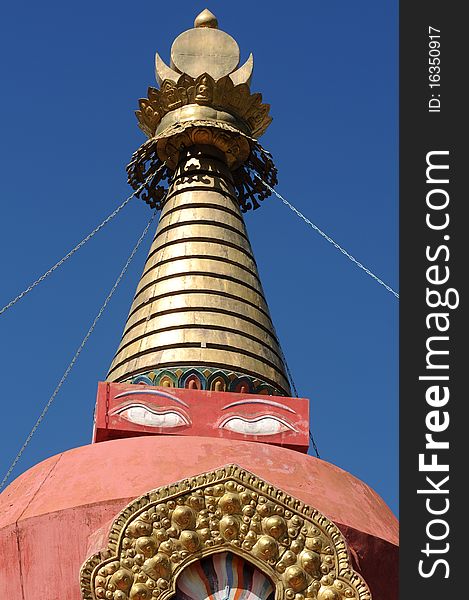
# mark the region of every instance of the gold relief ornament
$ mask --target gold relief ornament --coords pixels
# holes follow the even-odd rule
[[[165,123],[163,119],[168,113],[187,105],[208,105],[219,111],[225,112],[234,117],[233,121],[239,129],[257,139],[264,133],[273,119],[269,114],[270,105],[262,103],[262,96],[258,93],[251,94],[248,84],[234,85],[229,76],[224,77],[216,81],[206,72],[195,79],[183,73],[177,81],[164,80],[159,90],[152,87],[148,87],[148,98],[139,99],[139,109],[136,114],[140,127],[149,138],[162,133]]]
[[[170,180],[178,163],[180,155],[185,149],[196,144],[210,144],[224,152],[227,164],[232,170],[233,184],[237,200],[242,212],[260,207],[259,202],[270,196],[271,192],[260,180],[261,179],[272,188],[278,183],[277,170],[273,162],[271,154],[267,151],[254,139],[238,130],[228,123],[217,122],[209,120],[197,120],[172,124],[168,129],[145,142],[134,153],[127,167],[128,181],[134,190],[141,188],[136,195],[144,200],[151,208],[160,210],[164,204],[168,185],[161,182]]]
[[[276,600],[371,600],[370,590],[360,575],[352,569],[347,545],[337,527],[318,511],[236,465],[228,466],[151,491],[130,503],[116,518],[110,530],[107,548],[89,558],[82,566],[80,580],[83,600],[120,600],[167,599],[175,594],[177,576],[189,565],[211,554],[222,552],[232,552],[259,568],[274,583]]]

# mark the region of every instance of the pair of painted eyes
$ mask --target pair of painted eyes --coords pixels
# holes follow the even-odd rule
[[[190,424],[186,417],[175,411],[157,412],[141,404],[133,404],[117,411],[120,416],[132,423],[144,426],[156,428],[171,428]],[[281,418],[267,415],[250,419],[243,417],[226,417],[219,425],[219,427],[238,433],[249,435],[272,435],[288,431],[294,431],[294,428]]]

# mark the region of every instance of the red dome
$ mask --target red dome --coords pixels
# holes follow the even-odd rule
[[[37,600],[81,599],[78,581],[80,566],[90,554],[105,546],[107,527],[120,510],[130,501],[150,490],[231,463],[237,464],[317,509],[338,525],[349,544],[355,568],[363,575],[376,599],[391,600],[397,598],[397,562],[398,522],[383,500],[365,484],[336,466],[300,453],[271,445],[214,438],[166,436],[146,436],[110,441],[77,448],[49,458],[21,475],[0,496],[0,597],[22,600]]]

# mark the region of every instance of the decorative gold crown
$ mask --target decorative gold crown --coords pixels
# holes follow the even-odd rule
[[[347,545],[338,528],[322,513],[236,465],[227,465],[222,468],[153,490],[136,499],[121,511],[111,526],[107,548],[91,556],[82,567],[80,577],[81,592],[84,600],[95,600],[103,598],[168,600],[175,595],[177,576],[190,564],[218,552],[231,552],[257,567],[270,578],[276,590],[276,600],[371,600],[371,593],[366,583],[353,568]]]
[[[181,33],[172,44],[170,65],[166,64],[157,53],[155,58],[156,78],[161,88],[148,87],[148,98],[139,99],[139,109],[136,113],[140,127],[150,139],[135,152],[127,168],[129,183],[152,208],[160,209],[163,205],[169,180],[180,159],[180,153],[194,144],[210,144],[224,153],[227,165],[232,172],[236,195],[242,211],[258,207],[260,201],[270,195],[270,189],[262,183],[261,179],[271,187],[277,184],[277,171],[269,153],[264,150],[257,140],[265,131],[273,119],[269,115],[270,106],[263,103],[261,93],[251,93],[249,86],[253,69],[252,53],[243,65],[239,66],[240,53],[238,45],[232,37],[219,29],[216,17],[206,9],[195,18],[194,28]]]
[[[140,127],[150,139],[174,123],[174,119],[169,119],[171,112],[189,105],[194,105],[210,107],[216,111],[213,115],[213,121],[226,121],[238,128],[244,133],[255,138],[261,137],[273,119],[269,116],[270,105],[262,103],[262,95],[258,93],[251,94],[249,87],[246,83],[235,85],[230,77],[226,76],[216,81],[207,73],[203,73],[195,79],[186,74],[182,74],[177,81],[164,80],[159,90],[153,87],[148,87],[148,98],[139,99],[140,108],[136,113]],[[187,114],[198,118],[205,118],[196,110]],[[184,120],[184,115],[177,114],[178,121]],[[228,115],[220,114],[220,111],[228,113]]]

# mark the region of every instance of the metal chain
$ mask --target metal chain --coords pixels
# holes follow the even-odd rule
[[[282,357],[283,362],[287,371],[288,377],[294,391],[296,397],[299,397],[295,383],[287,361],[284,353],[281,347],[277,335],[277,342],[279,346]],[[309,429],[309,437],[317,458],[320,458],[319,452],[312,433],[311,429]],[[276,336],[275,327],[274,329],[275,334]]]
[[[287,371],[288,376],[296,397],[299,397],[295,383],[287,361],[284,353],[280,345],[280,343],[277,336],[277,340],[285,367]],[[317,458],[320,458],[319,452],[312,433],[311,429],[309,429],[309,437],[311,442]],[[274,331],[276,335],[276,333],[274,327]]]
[[[314,439],[310,428],[309,433],[309,437],[316,455],[318,459],[320,456]]]
[[[272,319],[270,319],[275,339],[277,343],[281,356],[281,358],[287,372],[288,379],[294,391],[296,397],[299,397],[296,386],[285,355],[282,348],[279,337],[276,330],[274,323]],[[264,296],[263,289],[262,291]],[[262,282],[261,285],[262,288]]]
[[[285,355],[281,346],[281,345],[274,325],[272,321],[272,325],[274,332],[275,338],[279,347],[283,363],[285,367],[287,372],[288,378],[293,389],[296,397],[299,397],[297,389],[291,372]],[[311,442],[317,458],[320,458],[319,452],[315,442],[310,428],[309,431],[309,437]]]
[[[303,221],[309,225],[337,249],[375,280],[391,293],[399,300],[399,294],[392,289],[392,288],[379,278],[356,259],[346,250],[342,247],[329,236],[307,218],[289,202],[261,178],[258,174],[253,171],[253,175],[255,175],[257,179],[273,193],[287,206],[300,217]],[[283,351],[280,346],[282,356],[287,372],[287,373],[297,398],[298,395],[294,381]],[[313,448],[317,458],[321,458],[311,430],[310,428],[309,433],[309,437]]]
[[[296,386],[285,355],[281,346],[278,338],[276,333],[275,331],[276,338],[277,336],[277,341],[281,354],[283,362],[287,371],[287,374],[293,389],[296,397],[299,398]]]
[[[149,221],[128,258],[126,262],[109,293],[87,332],[70,363],[66,369],[62,377],[42,411],[37,420],[5,475],[0,485],[0,491],[2,490],[9,478],[12,472],[32,438],[41,423],[76,362],[89,338],[93,332],[99,320],[121,281],[138,249],[146,235],[156,215],[156,210]]]
[[[292,374],[290,370],[284,353],[281,347],[277,336],[277,340],[285,367],[287,371],[288,376],[296,397],[299,398],[297,390]],[[313,448],[317,457],[320,458],[319,452],[312,433],[311,429],[309,429],[309,437]],[[274,329],[275,334],[276,336],[275,327]]]
[[[349,259],[356,265],[391,293],[399,300],[399,294],[367,268],[347,251],[336,242],[316,225],[307,218],[298,210],[266,182],[261,179],[259,175],[252,170],[252,174],[256,176],[258,180],[273,193],[287,206],[302,219],[305,223],[309,225],[318,233]]]
[[[99,225],[61,259],[47,271],[36,280],[27,288],[2,308],[0,310],[0,315],[5,312],[14,305],[43,281],[72,256],[87,242],[118,214],[147,184],[158,172],[166,164],[163,164],[155,173],[151,174],[140,187],[136,190],[119,206]]]

